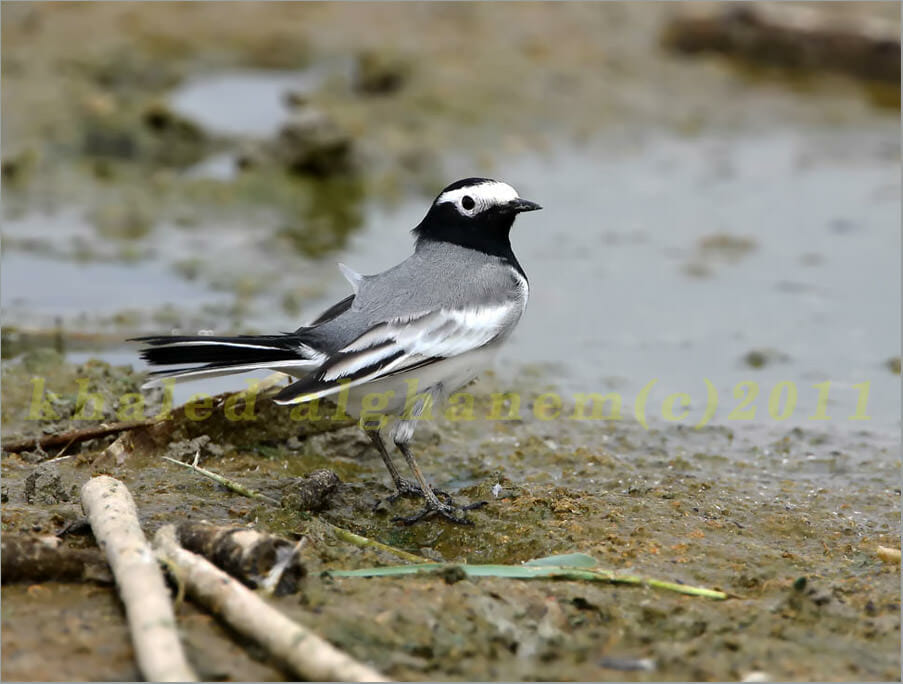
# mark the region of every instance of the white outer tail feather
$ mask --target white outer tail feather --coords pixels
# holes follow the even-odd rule
[[[291,361],[250,363],[236,366],[194,369],[176,370],[155,376],[142,384],[142,389],[150,388],[159,386],[168,380],[178,383],[204,378],[205,379],[237,374],[258,370],[273,370],[297,378],[303,377],[319,365],[318,361],[291,360]]]

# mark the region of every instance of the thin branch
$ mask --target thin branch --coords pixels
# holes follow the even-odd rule
[[[165,456],[161,458],[192,470],[214,481],[232,491],[248,498],[260,500],[279,506],[280,502],[273,498],[249,488],[237,482],[197,465],[199,455],[199,451],[196,455],[193,463],[187,463]]]
[[[377,671],[355,660],[303,626],[291,620],[263,600],[253,592],[202,557],[188,551],[178,544],[174,526],[168,525],[158,530],[154,542],[157,555],[167,566],[174,569],[191,597],[219,616],[235,630],[259,643],[262,647],[289,666],[298,676],[310,681],[389,681]]]
[[[17,452],[62,446],[68,448],[73,444],[90,439],[101,437],[155,424],[159,419],[155,418],[138,421],[130,421],[93,426],[65,432],[28,438],[14,438],[4,441],[0,445],[5,452]]]
[[[61,543],[59,537],[42,537],[5,532],[0,543],[0,564],[3,583],[21,582],[32,584],[48,581],[77,582],[91,581],[110,585],[113,579],[105,557],[99,549],[93,548],[86,549],[72,548]]]
[[[65,447],[58,457],[74,444],[90,439],[119,433],[142,427],[149,426],[166,419],[159,417],[149,419],[103,424],[78,429],[65,432],[34,437],[14,437],[0,443],[0,448],[8,452],[28,451],[46,448]],[[278,386],[287,376],[282,373],[273,373],[260,381],[256,388],[256,395],[263,398],[274,392]],[[244,394],[243,391],[235,393],[226,393],[216,398],[219,405],[224,404],[231,396]]]
[[[405,551],[357,534],[326,521],[322,521],[336,538],[354,545],[361,548],[371,548],[393,554],[412,563],[423,564],[428,564],[434,562],[429,559]]]
[[[882,546],[878,546],[876,553],[881,560],[888,563],[899,564],[901,563],[901,550]]]
[[[178,636],[172,606],[162,573],[140,527],[134,502],[128,490],[122,482],[107,476],[100,476],[86,481],[81,491],[81,500],[99,546],[105,553],[112,570],[127,616],[137,661],[141,672],[148,681],[195,681],[196,677],[184,656]]]
[[[220,526],[204,522],[182,521],[177,527],[177,537],[180,544],[187,550],[202,556],[246,585],[253,588],[261,588],[268,594],[280,596],[297,592],[300,580],[307,573],[298,553],[303,545],[256,529],[242,527]]]

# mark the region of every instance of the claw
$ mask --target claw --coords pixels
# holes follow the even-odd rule
[[[396,491],[385,499],[389,503],[393,503],[400,498],[423,498],[423,491],[418,486],[407,480],[401,479],[396,483]]]
[[[406,525],[411,525],[438,515],[455,524],[472,526],[474,523],[464,515],[465,511],[478,509],[488,504],[485,500],[464,505],[459,507],[452,503],[439,502],[439,507],[430,507],[429,502],[425,509],[414,515],[409,517],[397,516],[393,518],[393,522],[397,522]]]
[[[376,507],[380,507],[384,503],[391,504],[401,498],[424,498],[424,494],[420,487],[408,480],[401,478],[395,484],[396,488],[395,492],[387,497],[377,502]],[[445,499],[450,502],[452,501],[451,495],[442,490],[435,489],[431,487],[432,492],[438,496]]]

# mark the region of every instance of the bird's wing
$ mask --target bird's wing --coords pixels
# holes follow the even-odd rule
[[[516,301],[461,309],[443,309],[384,321],[375,325],[329,357],[315,372],[286,388],[275,397],[278,404],[298,403],[333,394],[345,389],[466,353],[487,345],[505,332],[521,313],[521,307]]]
[[[356,295],[352,294],[329,308],[318,317],[308,326],[303,326],[294,332],[299,333],[306,330],[310,327],[314,327],[333,320],[350,309],[354,302]]]

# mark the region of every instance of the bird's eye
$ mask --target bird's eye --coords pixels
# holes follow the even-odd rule
[[[469,196],[463,196],[461,203],[462,207],[466,210],[470,210],[474,208],[475,202],[473,198]]]

